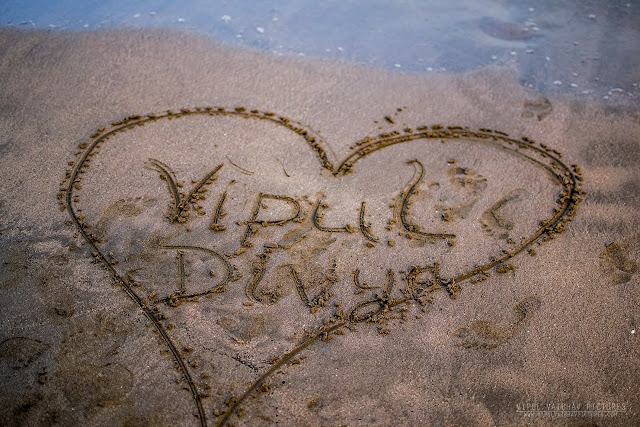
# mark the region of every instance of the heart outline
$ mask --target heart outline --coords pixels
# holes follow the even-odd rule
[[[455,298],[459,289],[459,283],[499,265],[516,256],[539,239],[545,241],[564,231],[565,224],[572,219],[584,193],[578,186],[582,179],[578,165],[567,166],[562,160],[560,152],[525,137],[520,140],[515,139],[503,132],[484,128],[474,131],[458,126],[449,126],[445,129],[442,125],[419,126],[415,129],[405,129],[402,133],[396,130],[373,137],[368,136],[355,142],[345,158],[335,167],[323,146],[326,142],[313,129],[298,122],[272,112],[239,107],[229,110],[223,107],[197,107],[193,110],[184,108],[177,113],[170,110],[160,114],[133,115],[100,128],[92,134],[89,141],[79,144],[80,151],[75,153],[78,158],[67,171],[61,184],[58,199],[62,210],[66,210],[81,236],[90,247],[95,261],[100,261],[110,274],[112,283],[119,285],[128,296],[134,301],[160,334],[177,364],[178,368],[188,385],[197,408],[200,425],[206,427],[207,421],[200,395],[184,360],[153,310],[133,289],[129,280],[121,276],[109,260],[102,252],[94,235],[87,231],[89,224],[80,220],[74,208],[73,192],[81,189],[82,174],[89,166],[89,159],[96,154],[101,145],[117,134],[157,120],[178,118],[193,115],[229,116],[268,121],[284,127],[300,135],[313,150],[324,168],[337,178],[351,172],[356,162],[374,152],[390,146],[420,139],[441,139],[476,138],[491,142],[544,168],[557,179],[562,188],[557,201],[558,206],[551,218],[540,221],[540,228],[514,250],[506,253],[500,258],[492,257],[490,262],[450,279],[444,286],[451,298]],[[319,329],[291,351],[282,356],[237,399],[229,407],[217,424],[224,425],[241,403],[260,387],[269,376],[309,345],[350,323],[358,323],[415,297],[411,295],[400,300],[391,300],[380,297],[357,304],[351,311],[351,317]],[[358,308],[378,303],[378,310],[356,317]],[[542,158],[538,159],[526,154],[527,149]]]

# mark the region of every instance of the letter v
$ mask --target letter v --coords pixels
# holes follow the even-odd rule
[[[195,202],[200,199],[205,197],[199,194],[206,192],[205,186],[210,184],[215,181],[217,172],[223,167],[223,162],[209,172],[200,180],[196,182],[190,192],[186,195],[180,192],[179,189],[182,185],[178,183],[176,176],[172,169],[164,163],[155,159],[149,158],[146,165],[148,169],[154,170],[160,173],[160,177],[167,182],[170,194],[173,199],[173,204],[169,218],[170,222],[186,223],[189,217],[190,204],[194,204],[194,209],[200,209],[195,206]]]

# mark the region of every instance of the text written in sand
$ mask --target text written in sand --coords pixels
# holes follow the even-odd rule
[[[103,264],[111,280],[130,298],[159,334],[193,398],[200,424],[206,426],[209,414],[204,403],[212,386],[193,375],[199,364],[180,351],[173,320],[184,306],[205,301],[251,311],[251,307],[287,307],[280,315],[287,320],[312,317],[318,321],[285,353],[271,356],[272,364],[239,392],[211,405],[219,426],[240,415],[248,399],[268,390],[270,377],[289,363],[300,362],[299,354],[316,342],[329,340],[362,323],[372,324],[381,335],[389,333],[388,321],[407,318],[410,310],[426,311],[439,291],[455,300],[465,283],[483,282],[491,272],[511,274],[515,267],[509,262],[520,253],[536,254],[534,247],[562,232],[582,198],[579,167],[565,164],[559,151],[527,138],[515,138],[487,127],[474,130],[462,126],[424,125],[392,130],[357,140],[340,161],[319,133],[289,118],[258,109],[207,107],[128,117],[99,129],[80,145],[60,187],[59,200],[95,262]],[[198,142],[184,142],[179,135],[189,129]],[[266,147],[262,135],[273,144]],[[246,134],[246,127],[258,129]]]

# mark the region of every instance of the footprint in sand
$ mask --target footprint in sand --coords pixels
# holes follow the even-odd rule
[[[541,96],[535,99],[525,100],[523,104],[522,117],[527,118],[531,118],[536,117],[540,121],[549,115],[552,111],[552,105],[548,99]]]
[[[460,328],[453,333],[456,340],[456,345],[467,348],[492,349],[507,342],[517,335],[522,328],[541,307],[542,303],[538,298],[530,297],[519,301],[514,308],[514,322],[508,326],[501,326],[490,320],[475,320],[467,327]]]
[[[449,177],[449,181],[456,192],[446,199],[440,198],[441,203],[434,205],[435,210],[442,213],[441,217],[443,221],[453,221],[461,218],[465,218],[487,187],[488,186],[487,179],[472,168],[461,167],[454,165],[448,165],[447,174]],[[438,183],[436,189],[440,188]],[[430,187],[434,187],[433,183]]]
[[[505,205],[518,200],[527,192],[523,189],[516,189],[504,196],[492,205],[490,208],[483,212],[479,221],[483,229],[489,236],[493,236],[501,239],[505,239],[509,238],[509,231],[514,228],[514,222],[501,212],[500,211]]]
[[[613,243],[607,244],[601,256],[606,262],[606,271],[611,274],[613,284],[621,284],[629,282],[634,274],[638,272],[638,263],[632,259],[630,259],[629,252],[626,246],[615,242],[611,242]],[[636,236],[634,240],[636,247],[640,236]]]

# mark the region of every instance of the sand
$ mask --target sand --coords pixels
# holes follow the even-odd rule
[[[493,67],[462,75],[410,75],[321,60],[275,57],[258,52],[225,48],[205,38],[171,31],[30,32],[0,30],[1,169],[0,232],[3,307],[1,313],[0,374],[3,385],[0,421],[7,425],[490,425],[633,425],[639,419],[638,356],[638,169],[640,125],[638,107],[547,96],[522,87],[513,68]]]

